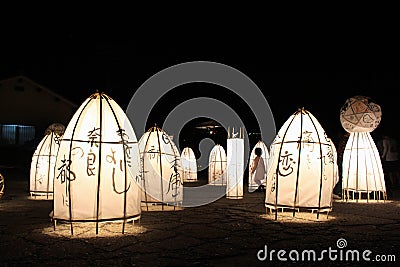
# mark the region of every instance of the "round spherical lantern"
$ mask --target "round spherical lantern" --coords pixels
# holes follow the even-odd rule
[[[142,135],[139,141],[139,147],[142,163],[142,203],[144,203],[148,209],[149,204],[156,205],[161,205],[163,210],[165,205],[181,206],[183,201],[183,175],[180,154],[176,146],[167,133],[155,125]]]
[[[343,127],[346,131],[351,132],[372,132],[379,124],[381,120],[382,114],[380,106],[370,101],[370,98],[363,96],[355,96],[346,100],[340,111],[340,120]]]
[[[140,201],[141,197],[140,180],[140,158],[137,140],[134,130],[127,116],[117,103],[105,93],[95,93],[85,100],[78,109],[69,123],[61,140],[56,162],[56,171],[54,181],[54,208],[53,219],[71,222],[71,231],[73,235],[73,222],[95,222],[96,228],[96,234],[98,234],[99,223],[113,221],[122,222],[122,233],[124,233],[126,221],[133,221],[140,218],[141,212]]]
[[[31,167],[30,172],[30,193],[32,197],[44,197],[44,195],[47,199],[53,197],[53,187],[55,170],[56,160],[57,154],[59,149],[61,136],[64,132],[65,128],[62,124],[53,124],[49,126],[45,132],[46,134],[38,145],[32,157]]]
[[[208,183],[211,185],[226,186],[227,182],[226,178],[227,158],[227,156],[225,150],[221,145],[217,144],[212,149],[209,156],[208,175]]]
[[[316,211],[318,216],[320,212],[328,212],[332,209],[333,189],[338,180],[337,154],[333,143],[315,117],[308,111],[304,109],[299,109],[286,121],[277,134],[270,148],[270,153],[269,166],[267,176],[265,206],[269,209],[275,210],[277,219],[277,209],[291,209],[294,216],[296,210],[304,209],[309,210]]]
[[[185,147],[182,152],[181,154],[181,158],[183,173],[183,181],[186,182],[196,182],[197,180],[197,161],[195,155],[193,151],[190,147]]]

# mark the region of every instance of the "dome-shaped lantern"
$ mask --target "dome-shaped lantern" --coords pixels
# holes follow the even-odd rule
[[[211,185],[226,186],[226,172],[227,158],[225,150],[221,145],[217,144],[212,149],[209,156],[208,175],[208,183]]]
[[[164,204],[169,205],[173,205],[174,207],[182,205],[183,197],[183,175],[180,154],[175,144],[163,130],[156,126],[154,126],[144,133],[139,142],[139,147],[142,163],[142,203],[146,204],[147,210],[149,204],[161,204],[164,210]]]
[[[266,179],[266,174],[268,169],[269,157],[269,150],[268,148],[263,141],[259,140],[253,148],[250,155],[249,164],[249,173],[248,190],[249,192],[253,192],[260,186],[254,181],[254,177],[251,173],[251,169],[253,164],[254,159],[256,158],[255,149],[260,147],[262,152],[261,157],[263,159],[265,170],[265,177]],[[265,185],[266,182],[265,179],[260,182]]]
[[[286,121],[277,134],[270,148],[270,164],[267,175],[266,197],[265,204],[268,209],[275,209],[275,219],[277,219],[277,214],[278,208],[284,209],[287,208],[293,210],[293,216],[295,216],[295,211],[300,209],[317,210],[317,219],[320,212],[330,211],[332,207],[333,193],[333,189],[338,181],[337,153],[333,143],[315,117],[309,112],[303,109],[299,109]]]
[[[95,93],[83,102],[70,121],[61,140],[56,163],[56,172],[54,182],[54,208],[53,219],[69,221],[71,225],[71,231],[73,235],[73,222],[96,222],[96,234],[98,234],[99,223],[107,221],[122,221],[122,233],[124,233],[126,221],[139,219],[141,214],[140,199],[141,195],[140,184],[140,158],[136,136],[131,124],[125,113],[115,101],[104,93]]]
[[[185,147],[182,152],[181,155],[181,160],[183,172],[183,182],[196,182],[197,180],[197,161],[195,155],[193,151],[190,147]]]
[[[57,154],[59,149],[61,136],[64,132],[65,128],[62,124],[52,124],[45,130],[45,135],[41,141],[38,145],[32,157],[30,172],[30,195],[33,197],[40,197],[53,198],[53,187],[55,170],[56,160]]]
[[[368,202],[371,200],[385,200],[387,197],[383,170],[380,156],[377,148],[370,133],[378,126],[381,120],[382,114],[380,106],[370,101],[370,98],[362,96],[355,96],[346,100],[340,112],[340,118],[343,128],[350,133],[343,155],[342,170],[342,195],[345,200],[360,200],[365,198]]]

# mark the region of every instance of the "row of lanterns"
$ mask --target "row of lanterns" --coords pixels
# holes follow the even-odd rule
[[[140,218],[141,210],[141,203],[147,205],[157,204],[179,206],[183,203],[183,182],[197,181],[196,159],[191,148],[186,148],[180,153],[170,137],[163,130],[156,126],[149,129],[138,141],[132,126],[125,113],[115,101],[104,93],[94,93],[78,109],[65,129],[60,124],[54,124],[46,131],[46,135],[39,144],[32,158],[30,187],[31,195],[44,195],[48,198],[53,197],[54,208],[53,219],[71,222],[71,233],[74,221],[95,221],[98,233],[98,223],[104,221],[122,220],[123,224],[123,233],[126,222]],[[256,147],[261,148],[267,174],[264,181],[266,188],[265,205],[267,209],[290,208],[294,210],[301,208],[313,209],[319,212],[331,210],[333,189],[338,181],[337,153],[333,143],[315,117],[306,109],[298,109],[285,123],[278,132],[268,151],[268,147],[260,140],[251,153],[250,164],[255,155],[254,151]],[[380,158],[370,134],[379,124],[381,117],[380,106],[369,102],[368,98],[358,96],[349,99],[342,108],[340,116],[343,127],[351,133],[343,157],[343,192],[346,199],[354,198],[354,193],[376,192],[386,199],[386,192]],[[232,136],[228,129],[227,154],[222,146],[216,145],[209,154],[209,185],[226,186],[226,198],[243,199],[244,144],[242,128],[236,134],[232,128]],[[249,174],[249,191],[253,192],[258,186]]]

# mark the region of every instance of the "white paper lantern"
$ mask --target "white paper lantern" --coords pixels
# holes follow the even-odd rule
[[[243,186],[244,164],[244,141],[241,128],[238,133],[234,133],[234,129],[232,135],[233,136],[228,136],[227,143],[227,180],[226,197],[229,199],[243,199]]]
[[[248,190],[249,192],[253,192],[258,188],[258,184],[254,181],[254,178],[251,173],[251,169],[253,164],[254,159],[256,158],[255,151],[256,148],[261,148],[262,152],[261,157],[263,159],[264,163],[265,170],[265,174],[267,173],[269,161],[269,152],[268,148],[263,141],[259,140],[252,150],[250,155],[249,166],[249,175]],[[264,185],[266,184],[266,180],[265,179],[261,181]],[[266,174],[265,177],[266,179]]]
[[[156,126],[154,126],[147,131],[139,140],[139,147],[142,163],[142,201],[148,208],[148,204],[161,204],[164,209],[164,204],[176,206],[181,206],[183,199],[183,175],[180,154],[175,144],[163,130]]]
[[[63,134],[63,130],[59,130],[55,131],[55,128],[48,128],[44,137],[38,145],[32,157],[30,172],[30,192],[31,196],[35,197],[45,197],[48,199],[53,199],[53,187],[55,170],[56,160],[57,154],[60,146],[60,142],[61,138],[60,134]]]
[[[386,199],[386,190],[383,171],[380,156],[376,146],[370,134],[379,124],[381,120],[382,114],[380,106],[371,102],[369,98],[364,96],[356,96],[347,99],[340,112],[340,118],[343,128],[350,133],[343,155],[342,170],[342,183],[343,197],[347,200],[356,199],[357,201],[365,197],[367,201],[374,200]]]
[[[358,200],[364,198],[368,200],[375,200],[386,199],[386,189],[383,170],[379,153],[377,148],[369,132],[360,132],[356,133],[350,133],[343,155],[342,172],[342,187],[344,200]]]
[[[227,156],[225,150],[222,146],[217,144],[213,148],[210,153],[209,157],[208,174],[208,183],[211,185],[222,186],[226,186],[226,174]]]
[[[185,147],[182,152],[181,155],[181,160],[183,172],[183,181],[186,182],[196,182],[197,180],[197,161],[195,155],[193,151],[190,147]]]
[[[340,111],[340,120],[343,127],[346,131],[351,132],[372,132],[379,124],[381,120],[382,115],[380,106],[374,103],[370,102],[370,98],[363,96],[355,96],[346,100]]]
[[[105,221],[122,221],[122,233],[124,233],[125,221],[140,219],[141,212],[140,201],[141,197],[140,180],[140,158],[136,136],[131,124],[125,113],[116,102],[104,93],[95,93],[85,100],[76,112],[69,123],[62,138],[56,162],[56,172],[54,182],[54,220],[65,220],[71,222],[71,233],[73,234],[73,221],[96,222],[96,235],[98,231],[99,223]]]
[[[284,124],[279,131],[275,139],[271,145],[270,158],[270,164],[267,175],[266,197],[265,204],[267,208],[274,209],[277,213],[278,208],[288,208],[293,210],[293,216],[297,209],[304,208],[317,211],[318,217],[320,212],[325,211],[330,211],[332,206],[333,193],[333,189],[338,181],[338,174],[336,149],[320,124],[312,114],[304,109],[300,109],[293,114]]]

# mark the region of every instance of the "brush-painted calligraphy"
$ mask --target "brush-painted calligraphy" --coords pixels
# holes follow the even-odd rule
[[[279,167],[279,175],[283,176],[287,176],[291,174],[293,172],[293,168],[292,165],[296,163],[292,158],[293,154],[288,152],[289,151],[285,151],[284,155],[281,155],[279,162],[280,162]]]
[[[167,192],[168,194],[171,188],[172,190],[172,196],[175,197],[179,195],[179,188],[182,184],[182,182],[180,174],[178,171],[178,159],[176,156],[175,158],[172,162],[172,166],[170,167],[174,170],[173,171],[170,176],[168,188]]]
[[[115,153],[116,151],[111,148],[111,154],[106,155],[106,161],[113,164],[112,169],[112,174],[111,172],[112,179],[112,183],[114,192],[118,194],[122,194],[128,191],[131,185],[129,180],[129,184],[125,189],[121,190],[118,190],[117,188],[115,176],[116,175],[116,171],[123,174],[124,170],[123,165],[123,160],[121,159],[118,161],[117,160],[115,157]],[[119,168],[120,169],[116,169],[117,163],[117,162],[119,162]]]

